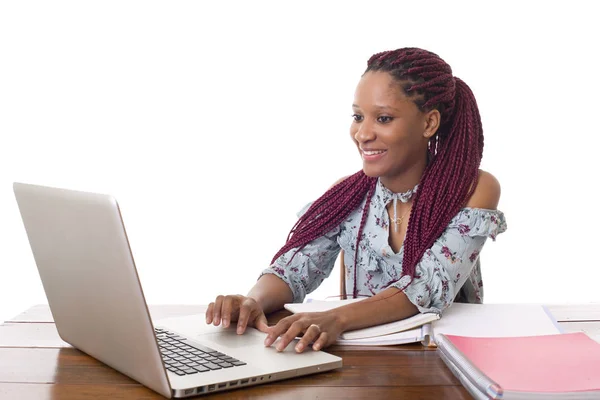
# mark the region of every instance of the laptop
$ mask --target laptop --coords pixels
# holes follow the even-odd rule
[[[307,351],[297,355],[291,343],[283,353],[264,345],[265,334],[250,327],[244,335],[236,335],[234,323],[229,329],[205,324],[204,315],[167,319],[164,325],[153,326],[136,269],[118,204],[112,196],[14,182],[13,188],[32,251],[59,335],[64,341],[151,389],[168,398],[189,397],[255,385],[340,368],[343,359],[321,351]]]

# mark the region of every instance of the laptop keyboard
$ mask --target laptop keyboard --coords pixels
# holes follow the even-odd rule
[[[164,363],[168,370],[180,376],[188,375],[226,368],[230,368],[238,366],[246,365],[246,363],[222,353],[208,347],[191,342],[184,337],[168,331],[164,329],[155,328],[155,333]]]

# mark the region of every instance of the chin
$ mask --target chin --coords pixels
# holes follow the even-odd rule
[[[363,164],[363,171],[366,176],[374,178],[378,178],[385,174],[383,172],[378,169],[370,166],[364,166]]]

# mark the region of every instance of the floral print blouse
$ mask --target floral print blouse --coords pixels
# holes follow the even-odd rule
[[[359,296],[372,296],[389,287],[402,289],[410,301],[422,312],[433,312],[440,313],[454,302],[483,303],[483,288],[479,255],[487,238],[494,240],[498,234],[506,230],[505,216],[501,211],[476,208],[463,208],[452,219],[444,232],[426,252],[416,266],[413,280],[408,287],[404,288],[411,278],[401,275],[404,246],[396,254],[388,244],[390,220],[386,208],[387,204],[403,195],[393,193],[378,181],[365,224],[357,262],[357,288]],[[263,271],[261,275],[268,273],[277,275],[291,288],[294,302],[302,302],[307,294],[313,291],[330,275],[340,250],[344,249],[344,261],[346,272],[346,288],[354,288],[354,262],[357,234],[365,201],[360,206],[354,211],[336,228],[309,243],[287,264],[296,249],[292,249],[278,258],[270,267]],[[299,212],[301,216],[308,208],[310,203]]]

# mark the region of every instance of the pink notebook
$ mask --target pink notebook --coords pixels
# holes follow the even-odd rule
[[[442,357],[446,363],[450,362],[465,377],[470,378],[471,383],[492,398],[500,397],[503,393],[505,398],[510,398],[509,392],[548,394],[568,393],[597,392],[596,396],[600,395],[600,344],[591,339],[585,333],[578,333],[523,337],[505,337],[485,338],[445,335],[444,347],[440,349]],[[480,385],[487,380],[487,388]],[[480,371],[485,377],[477,376]]]

